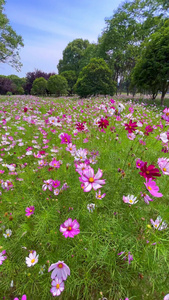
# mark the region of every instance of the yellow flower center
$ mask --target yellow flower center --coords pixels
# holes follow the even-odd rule
[[[148,188],[149,190],[153,190],[152,189],[149,185]]]
[[[98,195],[98,198],[101,198],[101,195]]]
[[[59,289],[60,285],[58,284],[57,283],[56,288]]]
[[[167,169],[165,168],[163,168],[163,171],[167,171]]]
[[[10,236],[9,232],[8,234],[7,232],[7,236]]]
[[[168,113],[167,111],[166,116],[169,116],[169,112]]]
[[[63,268],[63,264],[61,263],[59,263],[58,266],[59,268]]]
[[[155,227],[157,227],[157,224],[155,224]]]
[[[94,182],[94,178],[90,177],[89,180],[90,183],[93,183]]]
[[[29,211],[32,212],[32,210]]]
[[[68,229],[66,230],[71,231],[72,229],[72,227],[70,226],[66,228]]]
[[[151,172],[147,171],[145,172],[148,174]]]
[[[132,203],[134,202],[130,199],[129,202]]]
[[[34,263],[35,261],[35,259],[33,259],[32,258],[31,263]]]
[[[81,159],[84,157],[80,156],[80,160]]]

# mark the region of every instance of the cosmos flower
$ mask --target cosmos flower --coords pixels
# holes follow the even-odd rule
[[[49,267],[48,271],[49,273],[52,269],[53,270],[51,276],[52,279],[55,279],[56,275],[58,279],[61,279],[65,281],[66,280],[68,275],[70,276],[70,270],[68,266],[63,262],[65,261],[58,261],[58,262],[53,264]]]
[[[167,158],[158,158],[158,165],[162,171],[164,175],[169,175],[169,159]]]
[[[96,199],[103,199],[105,197],[106,193],[105,193],[101,195],[101,191],[100,189],[97,193],[96,191]]]
[[[85,170],[84,170],[81,176],[79,179],[83,184],[84,182],[84,192],[88,192],[91,191],[92,187],[95,191],[96,190],[102,187],[103,184],[105,184],[105,180],[101,179],[100,181],[100,177],[101,178],[103,174],[101,170],[99,168],[98,171],[95,176],[94,172],[95,171],[91,168]]]
[[[34,210],[35,210],[34,206],[29,206],[31,207],[27,207],[25,211],[27,213],[25,215],[29,217],[30,215],[34,214]]]
[[[105,118],[101,118],[98,122],[98,127],[103,128],[101,129],[106,128],[109,126],[109,121]]]
[[[53,296],[59,296],[64,289],[64,281],[60,278],[55,277],[55,278],[52,282],[52,284],[51,282],[52,288],[50,289],[50,293],[51,292]]]
[[[69,135],[66,133],[61,133],[59,136],[60,139],[61,137],[61,144],[67,144],[71,143],[71,135]]]
[[[93,203],[89,203],[91,204],[87,204],[87,208],[89,212],[93,212],[95,208],[95,204]]]
[[[60,224],[60,232],[62,232],[65,237],[65,238],[70,237],[70,238],[74,238],[74,236],[80,233],[79,226],[80,226],[76,219],[72,221],[72,220],[70,217],[69,219],[65,221],[61,226]]]
[[[145,203],[149,205],[149,202],[154,200],[150,198],[150,196],[145,193],[142,193],[141,191],[141,197],[143,197],[145,202]]]
[[[155,180],[154,182],[151,178],[148,180],[146,178],[146,183],[144,183],[147,189],[150,193],[151,194],[155,197],[162,197],[163,195],[162,193],[158,193],[159,189],[158,185],[157,187]]]
[[[136,199],[138,198],[134,197],[134,195],[130,195],[126,196],[123,196],[123,199],[124,203],[135,204],[139,201]]]
[[[132,122],[132,120],[130,120],[128,125],[127,123],[123,124],[125,125],[125,130],[126,130],[129,132],[127,133],[131,133],[136,130],[137,124],[137,122]]]
[[[28,258],[27,256],[26,259],[26,263],[28,267],[34,266],[38,261],[38,259],[39,255],[36,255],[36,251],[34,251],[30,253]]]
[[[136,162],[136,167],[140,169],[140,168],[144,166],[144,161],[143,161],[139,159],[137,159]]]
[[[50,166],[53,168],[59,169],[60,168],[60,164],[59,161],[56,160],[56,158],[52,158],[54,159],[49,163],[49,167]]]
[[[147,168],[147,162],[145,162],[143,166],[140,168],[141,172],[139,172],[140,175],[147,179],[155,179],[155,177],[159,177],[162,175],[159,173],[159,169],[155,168],[155,166],[153,165],[149,165]]]
[[[45,191],[48,189],[51,191],[52,191],[52,186],[53,180],[52,179],[49,179],[45,181],[44,179],[44,183],[42,187],[42,190]]]
[[[27,299],[26,295],[23,295],[21,299],[22,300],[27,300]],[[14,300],[20,300],[18,298],[14,298]]]
[[[5,234],[2,235],[6,238],[7,238],[11,236],[12,234],[12,230],[8,229],[7,229]]]
[[[169,300],[169,294],[165,295],[165,296],[163,300]]]
[[[169,108],[165,108],[163,112],[164,114],[163,113],[162,118],[168,122],[169,122]]]
[[[7,260],[7,257],[3,255],[6,254],[6,250],[2,250],[4,251],[0,252],[0,264],[1,266],[3,262],[6,258]]]

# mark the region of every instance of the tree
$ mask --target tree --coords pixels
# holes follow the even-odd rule
[[[24,94],[24,90],[26,82],[26,78],[21,78],[16,75],[7,75],[9,76],[5,76],[10,79],[16,87],[15,94]]]
[[[85,49],[88,47],[89,43],[89,41],[87,40],[79,39],[75,39],[67,45],[67,46],[63,52],[63,59],[59,60],[59,62],[57,66],[59,74],[65,71],[71,70],[75,71],[76,75],[77,76],[78,76],[80,69],[80,61],[84,54]]]
[[[73,87],[75,84],[77,80],[77,77],[75,71],[71,70],[67,71],[65,71],[60,74],[62,76],[66,78],[68,85],[68,91],[69,95],[72,95],[73,93]]]
[[[46,80],[42,77],[38,77],[40,78],[36,78],[33,83],[31,91],[31,94],[36,95],[44,95],[46,94],[47,84],[47,80]]]
[[[38,70],[36,70],[33,72],[28,72],[26,75],[26,81],[25,90],[27,94],[30,94],[31,92],[32,86],[35,79],[38,78],[42,77],[46,79],[47,81],[50,77],[51,76],[56,74],[54,73],[46,73],[42,71],[37,69]]]
[[[0,62],[3,63],[7,63],[13,67],[18,71],[19,71],[22,65],[20,61],[19,53],[20,47],[24,46],[23,42],[22,37],[15,32],[9,24],[9,21],[7,17],[3,12],[5,3],[5,0],[0,0]]]
[[[169,86],[169,21],[166,21],[164,25],[159,30],[154,33],[147,39],[143,45],[142,56],[138,61],[133,71],[132,78],[137,87],[148,90],[152,90],[153,98],[157,94],[158,90],[161,91],[161,103],[163,106],[164,98]]]
[[[108,66],[103,59],[99,59],[93,58],[87,66],[83,68],[79,75],[78,79],[75,85],[75,89],[76,93],[82,97],[86,97],[90,95],[102,94],[104,95],[108,94],[113,95],[113,94],[115,90],[115,84],[112,79],[112,73]]]
[[[11,94],[15,92],[16,88],[17,87],[13,84],[12,80],[11,80],[5,76],[1,75],[0,76],[0,94],[3,95],[7,94],[7,92],[10,92]]]
[[[51,75],[47,83],[47,88],[50,94],[55,94],[56,97],[58,97],[62,95],[66,95],[67,94],[68,86],[66,78],[60,75],[53,75],[52,77]]]

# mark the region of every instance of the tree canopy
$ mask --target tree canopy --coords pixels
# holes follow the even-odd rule
[[[20,61],[19,53],[20,47],[24,46],[23,42],[22,37],[15,32],[10,25],[7,16],[4,14],[3,9],[4,11],[5,0],[0,0],[0,62],[3,63],[7,63],[13,67],[18,71],[19,71],[22,65]]]
[[[102,94],[104,95],[108,94],[112,95],[115,91],[115,85],[113,84],[112,77],[112,73],[105,61],[103,59],[99,59],[93,58],[87,66],[83,68],[79,75],[78,79],[75,85],[75,89],[76,93],[82,97],[86,97],[90,95]]]

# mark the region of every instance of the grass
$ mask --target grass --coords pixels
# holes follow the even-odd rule
[[[116,300],[128,298],[132,300],[160,300],[168,292],[169,280],[169,268],[168,227],[161,231],[154,229],[150,222],[150,218],[154,220],[160,215],[163,221],[169,224],[168,192],[168,176],[161,173],[161,177],[157,178],[156,182],[163,197],[159,198],[152,197],[154,201],[147,205],[141,196],[140,192],[148,193],[144,185],[145,179],[138,174],[140,170],[136,168],[136,159],[147,161],[148,165],[153,164],[158,168],[157,160],[161,157],[169,158],[168,153],[162,152],[162,141],[155,138],[162,132],[167,132],[166,121],[161,119],[162,113],[161,107],[153,105],[146,105],[141,101],[133,101],[116,98],[114,104],[110,104],[110,97],[105,98],[101,97],[80,100],[76,99],[62,98],[57,99],[23,96],[1,97],[0,107],[1,117],[1,161],[0,169],[5,172],[1,174],[1,182],[12,181],[13,187],[8,189],[1,188],[0,211],[0,241],[1,251],[6,250],[6,259],[0,267],[0,299],[13,299],[17,296],[20,300],[23,294],[27,294],[27,300],[49,300],[54,298],[50,292],[51,286],[51,272],[47,272],[50,265],[59,261],[63,261],[70,267],[70,275],[65,282],[65,289],[58,298],[65,300],[86,300],[97,299],[105,297],[109,300]],[[80,176],[75,170],[74,156],[66,150],[67,144],[61,144],[60,133],[68,133],[77,149],[87,149],[88,153],[87,158],[91,158],[90,165],[96,173],[101,168],[106,183],[101,189],[101,193],[107,194],[102,200],[96,199],[96,193],[93,189],[89,192],[84,192],[79,181]],[[76,219],[80,225],[80,233],[72,238],[65,238],[59,230],[60,226],[69,218]],[[124,124],[129,122],[132,117],[133,121],[142,121],[143,125],[133,141],[128,139]],[[47,179],[60,180],[59,193],[56,197],[52,191],[41,189]],[[126,107],[120,114],[120,120],[114,115],[110,116],[106,109],[111,106],[118,108],[118,103],[122,103]],[[29,255],[32,249],[39,255],[38,263],[28,268],[25,260]],[[93,121],[102,117],[108,116],[109,125],[103,132]],[[123,196],[134,195],[139,201],[132,205],[123,202]],[[88,130],[80,132],[75,131],[77,122],[85,122]],[[54,156],[61,164],[59,169],[48,169]],[[54,126],[48,121],[51,116],[59,118],[61,126]],[[26,217],[25,208],[34,206],[35,210],[33,215]],[[156,126],[148,136],[144,134],[146,125]],[[96,206],[93,212],[88,211],[86,206],[93,202]],[[7,238],[3,237],[7,229],[12,229],[12,235]],[[41,158],[37,158],[32,154],[45,151]],[[133,260],[129,265],[127,253],[133,254]],[[42,159],[46,162],[46,166],[40,167],[38,163]],[[15,174],[11,173],[9,165],[14,164]],[[129,109],[132,105],[134,111],[129,117]],[[94,150],[99,153],[94,158],[91,153]],[[69,189],[60,189],[66,182]],[[162,120],[163,128],[157,127]],[[39,273],[42,266],[44,266],[43,274]],[[27,152],[28,147],[32,147],[31,153]],[[140,144],[140,140],[144,141],[146,145]],[[28,112],[24,112],[24,107],[28,108]],[[117,255],[124,250],[124,255]]]

